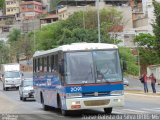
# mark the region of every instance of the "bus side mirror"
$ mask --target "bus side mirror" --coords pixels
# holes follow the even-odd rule
[[[122,65],[122,66],[123,69],[121,70],[126,71],[127,69],[127,64],[125,60],[123,60]]]

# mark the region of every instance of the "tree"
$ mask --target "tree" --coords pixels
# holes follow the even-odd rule
[[[33,51],[34,43],[33,45],[34,40],[33,42],[34,36],[33,38],[33,33],[23,34],[22,34],[20,30],[16,29],[13,29],[9,34],[8,36],[9,40],[8,38],[8,42],[10,45],[10,56],[13,61],[18,60],[20,59],[18,58],[22,55],[25,55],[27,59],[31,58],[31,57],[33,53]]]
[[[120,55],[121,60],[125,61],[127,65],[127,71],[126,72],[127,74],[138,75],[139,71],[138,66],[136,63],[136,59],[133,55],[130,48],[123,47],[119,47]]]
[[[157,53],[159,57],[160,60],[160,31],[159,33],[160,29],[160,3],[154,0],[153,0],[154,12],[155,18],[155,22],[152,24],[153,28],[153,33],[155,34],[156,38],[156,45],[155,43]]]
[[[10,62],[9,53],[9,44],[8,46],[5,42],[1,41],[0,42],[0,52],[1,50],[0,55],[0,64],[2,64]]]
[[[67,44],[75,42],[98,42],[97,19],[96,13],[97,14],[95,10],[90,10],[86,12],[82,11],[76,12],[72,15],[66,20],[57,22],[44,27],[40,30],[39,29],[36,33],[35,41],[36,39],[36,49],[41,50],[41,49],[45,50],[50,49],[56,47],[60,45]],[[110,37],[108,33],[113,26],[120,25],[122,24],[122,17],[121,12],[119,12],[116,10],[112,8],[111,10],[102,9],[100,12],[101,20],[101,42],[108,43],[114,43],[114,40],[111,38]],[[85,21],[83,21],[83,15],[86,16]],[[83,22],[85,22],[85,29],[84,26]],[[118,42],[120,41],[115,41]]]
[[[138,46],[143,47],[141,46],[146,47],[152,49],[156,46],[156,37],[148,33],[149,34],[143,33],[141,33],[134,38],[134,42],[138,43]]]
[[[158,57],[156,46],[157,46],[156,43],[157,43],[156,40],[156,36],[149,34],[141,33],[134,38],[134,42],[137,42],[138,46],[139,55],[140,59],[141,71],[145,71],[147,66],[149,65],[156,64],[160,64],[159,55]]]
[[[7,40],[11,43],[19,40],[19,39],[21,35],[21,31],[17,29],[14,29],[9,33],[8,37],[9,39]]]
[[[4,8],[4,4],[5,0],[0,0],[0,10]]]

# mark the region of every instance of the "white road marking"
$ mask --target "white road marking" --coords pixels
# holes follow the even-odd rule
[[[137,110],[129,109],[122,109],[123,112],[123,110],[126,111],[133,113],[131,114],[142,113],[149,113],[151,112],[141,110]]]
[[[160,113],[160,108],[150,108],[152,109],[146,108],[142,108],[143,110],[156,112]]]

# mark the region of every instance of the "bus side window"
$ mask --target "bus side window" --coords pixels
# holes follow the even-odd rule
[[[59,72],[63,77],[64,75],[64,60],[62,58],[61,61],[59,63]]]

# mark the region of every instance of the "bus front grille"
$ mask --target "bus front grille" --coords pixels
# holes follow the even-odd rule
[[[83,97],[91,97],[95,96],[96,97],[101,96],[105,96],[110,94],[110,92],[92,92],[88,93],[82,93]]]
[[[110,101],[109,99],[104,99],[106,100],[94,100],[84,101],[84,105],[87,106],[95,106],[108,105]]]

